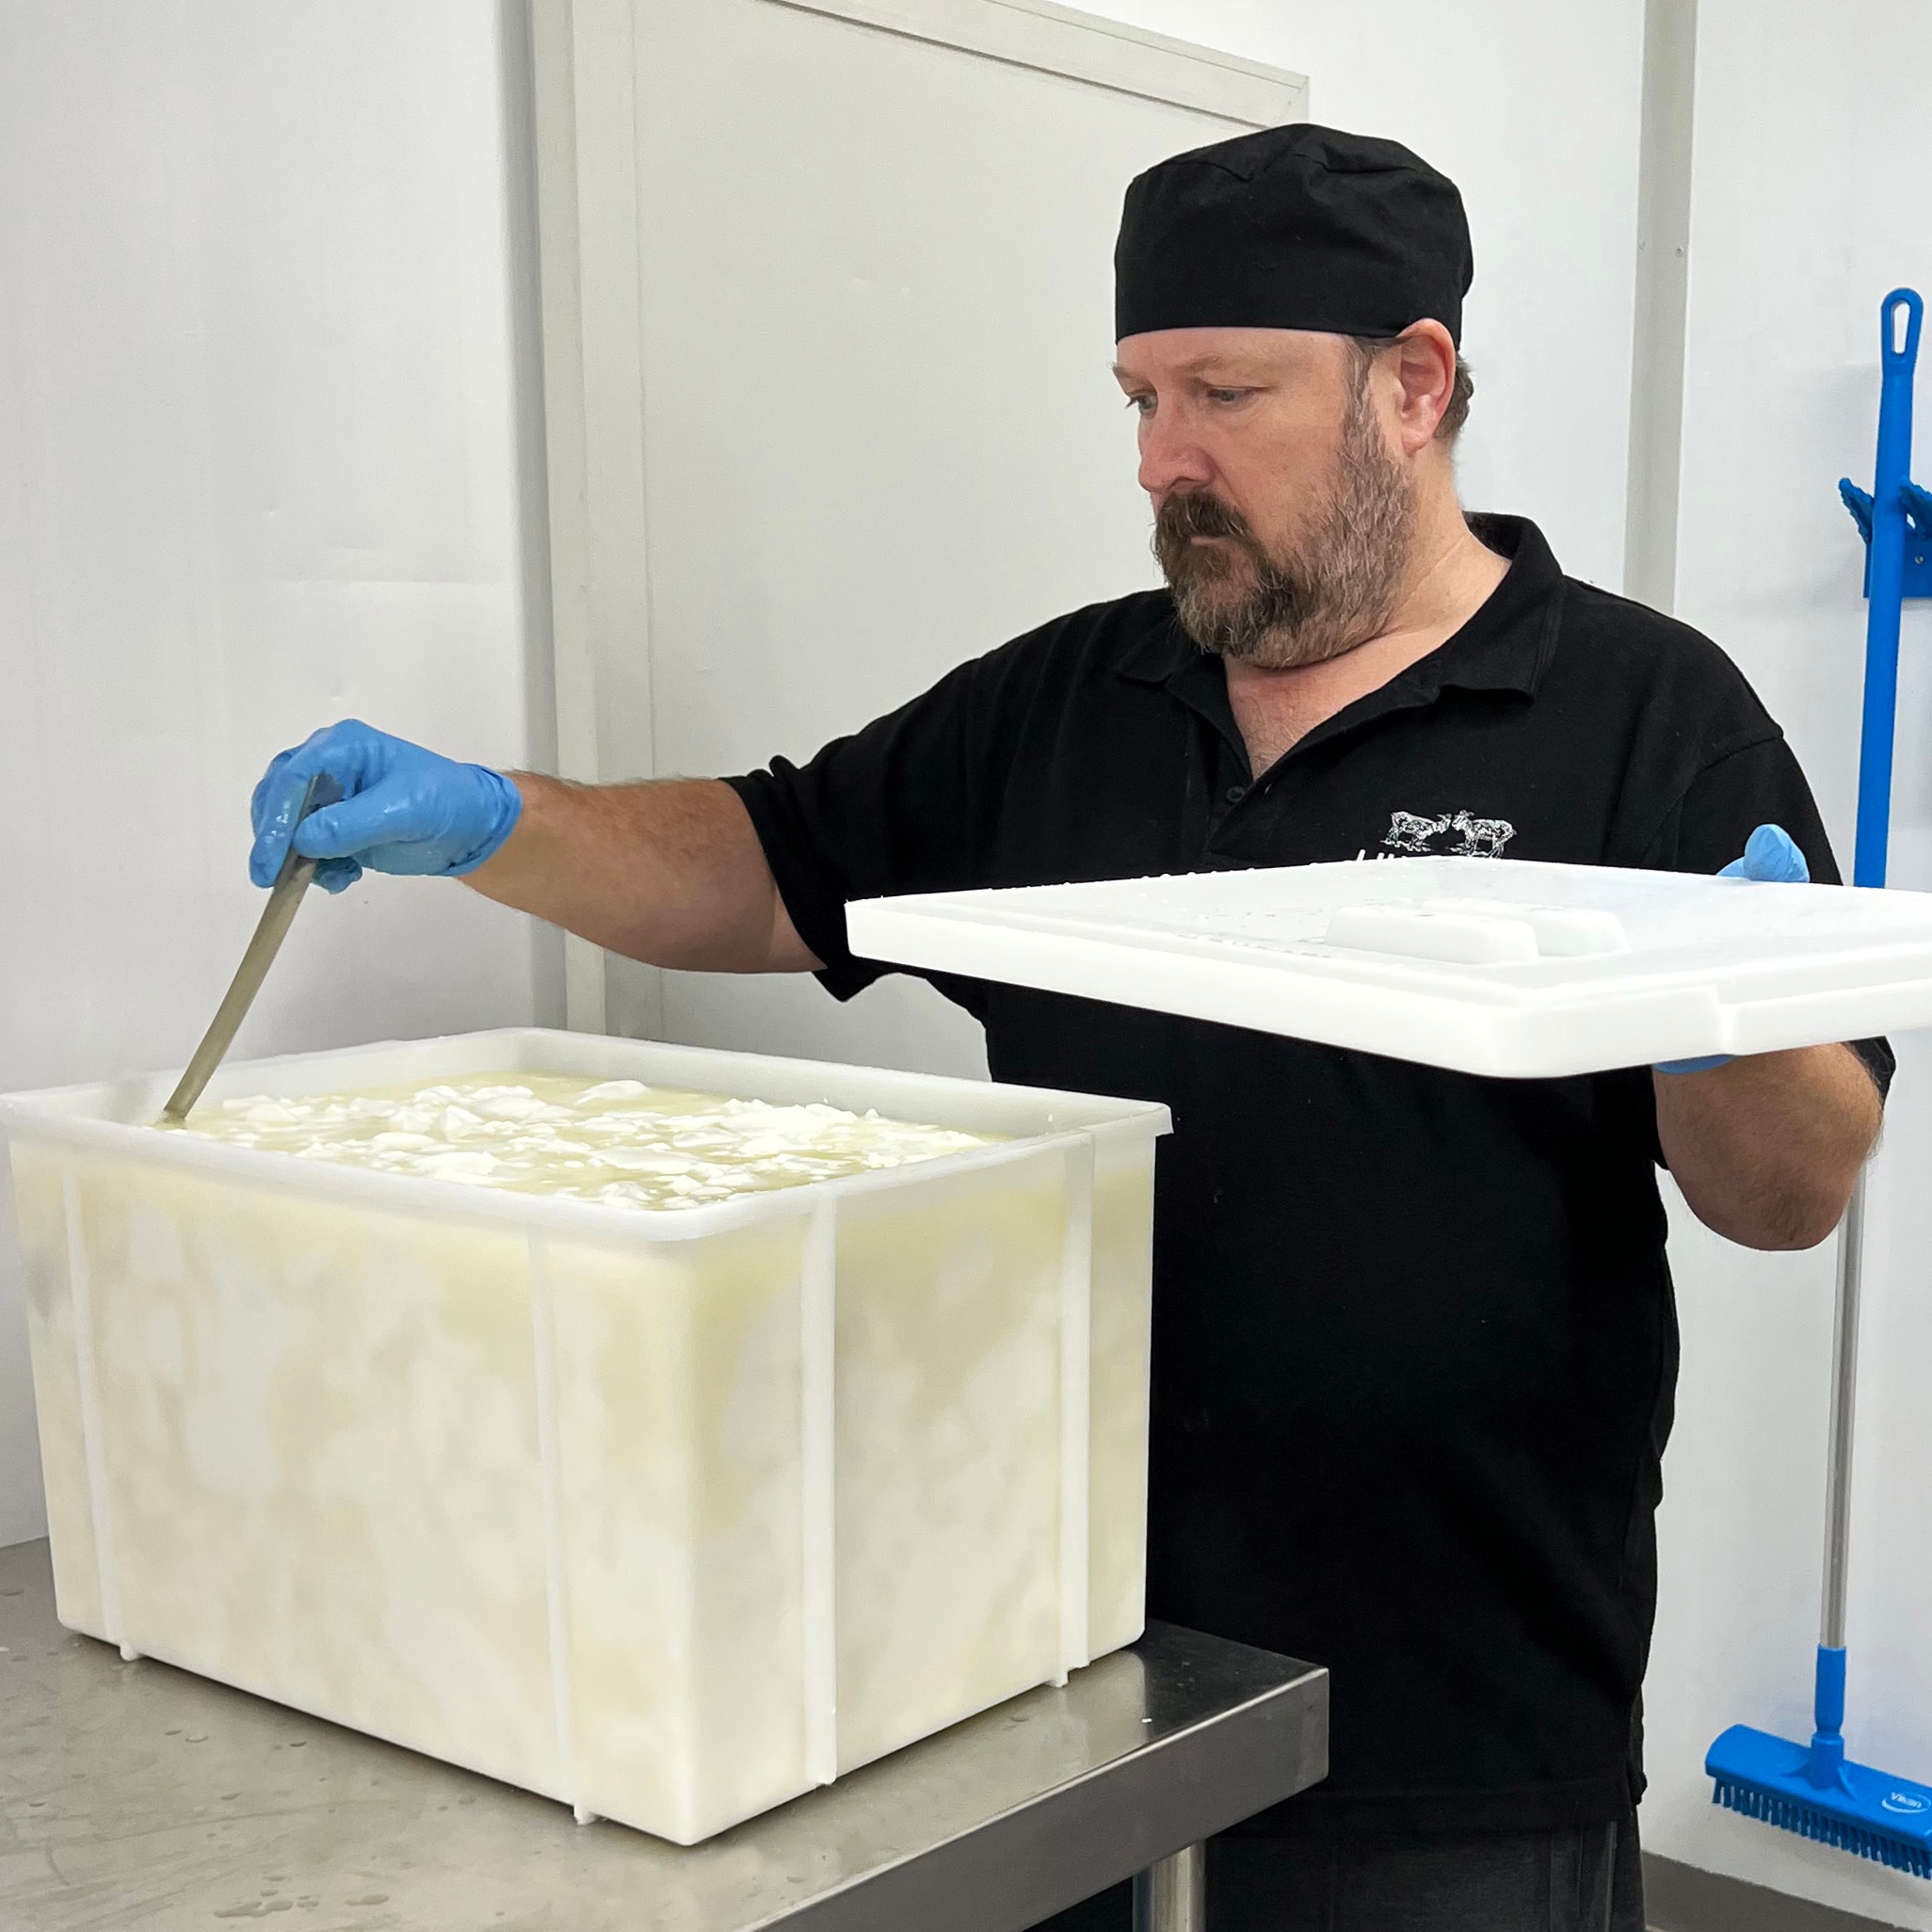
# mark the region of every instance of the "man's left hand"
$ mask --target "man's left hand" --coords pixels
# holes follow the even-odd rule
[[[1652,1071],[1659,1136],[1666,1161],[1689,1206],[1709,1228],[1743,1245],[1763,1249],[1810,1248],[1824,1240],[1836,1226],[1882,1123],[1882,1103],[1873,1077],[1848,1046],[1827,1045],[1738,1057],[1721,1055],[1661,1064]],[[1753,831],[1744,854],[1719,875],[1745,880],[1804,883],[1811,877],[1802,852],[1781,828],[1766,825]]]
[[[1810,883],[1810,870],[1802,851],[1782,827],[1767,824],[1757,827],[1748,839],[1743,855],[1721,869],[1717,876],[1761,882]],[[1673,1075],[1705,1071],[1730,1063],[1733,1056],[1720,1054],[1658,1063],[1655,1071]]]

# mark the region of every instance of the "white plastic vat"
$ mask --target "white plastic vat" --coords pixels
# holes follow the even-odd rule
[[[485,1072],[588,1074],[790,1103],[813,1101],[1015,1138],[901,1168],[660,1214],[401,1177],[153,1131],[166,1076],[1,1100],[23,1256],[59,1618],[69,1627],[686,1843],[1132,1641],[1142,1630],[1151,1175],[1166,1109],[1139,1103],[519,1029],[225,1067],[207,1096],[337,1091]]]

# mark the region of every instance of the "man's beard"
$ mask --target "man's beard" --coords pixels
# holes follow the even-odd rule
[[[1381,440],[1363,379],[1350,398],[1330,491],[1290,551],[1271,555],[1239,513],[1204,491],[1171,494],[1157,512],[1152,542],[1183,629],[1197,646],[1226,658],[1274,670],[1313,664],[1339,656],[1379,635],[1390,619],[1412,547],[1417,514],[1413,488]],[[1194,542],[1199,536],[1227,539],[1221,546]]]

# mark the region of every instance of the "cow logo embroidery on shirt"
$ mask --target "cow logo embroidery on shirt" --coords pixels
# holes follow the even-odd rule
[[[1390,829],[1381,844],[1385,851],[1407,855],[1443,854],[1454,856],[1498,857],[1516,833],[1516,828],[1506,819],[1477,817],[1463,810],[1443,816],[1429,816],[1397,810],[1392,813]],[[1445,845],[1437,842],[1454,834],[1457,843]]]

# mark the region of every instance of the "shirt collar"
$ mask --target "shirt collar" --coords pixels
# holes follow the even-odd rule
[[[1436,650],[1397,676],[1430,698],[1444,687],[1515,691],[1532,697],[1554,651],[1563,600],[1564,577],[1542,532],[1527,518],[1477,512],[1467,518],[1471,527],[1489,548],[1508,558],[1511,566],[1494,591],[1462,627]],[[1220,667],[1188,639],[1174,618],[1156,625],[1115,666],[1118,676],[1151,687],[1189,682]]]

